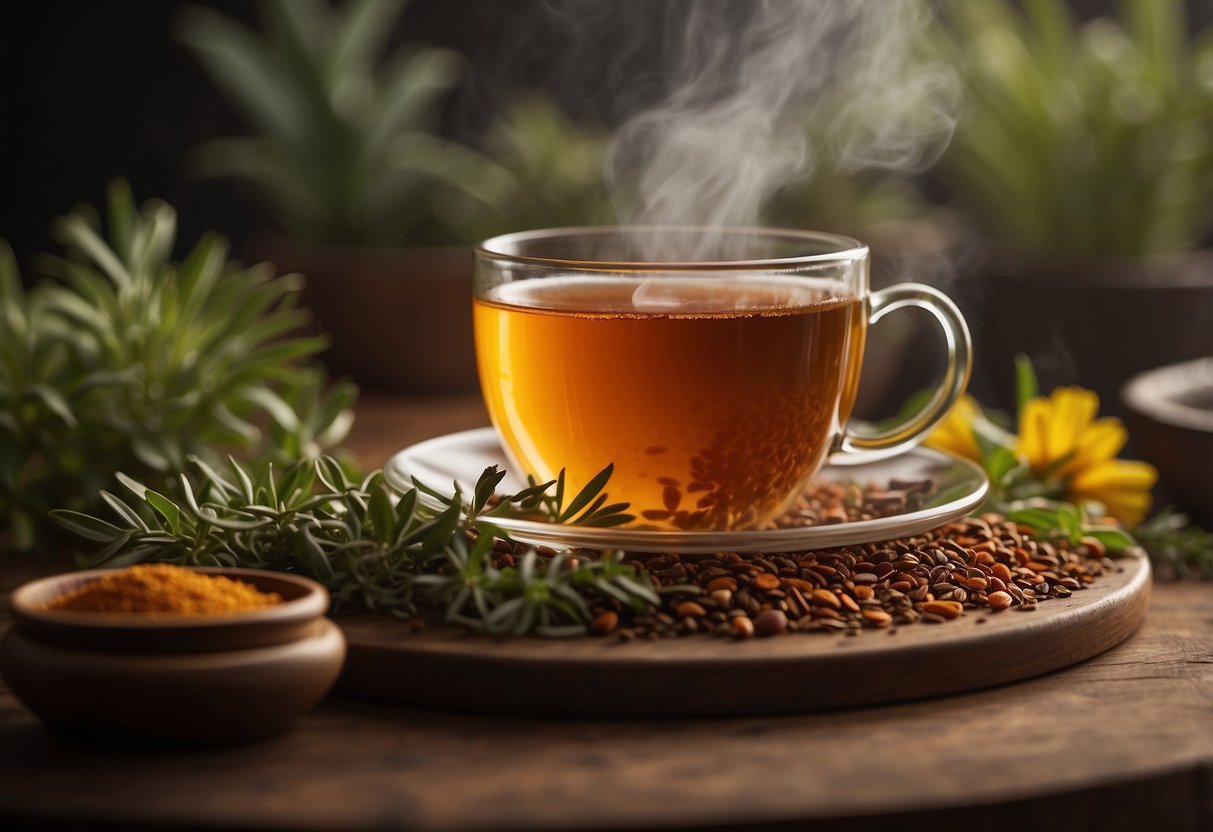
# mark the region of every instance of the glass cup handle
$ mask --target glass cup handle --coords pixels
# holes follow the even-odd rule
[[[943,381],[926,407],[902,424],[880,432],[860,433],[847,426],[830,461],[833,465],[850,465],[867,463],[899,454],[915,446],[934,428],[965,390],[971,372],[972,354],[970,333],[962,315],[951,299],[932,287],[914,283],[904,283],[874,292],[870,297],[869,325],[873,325],[888,313],[907,307],[918,307],[931,313],[943,329],[947,345],[947,366]]]

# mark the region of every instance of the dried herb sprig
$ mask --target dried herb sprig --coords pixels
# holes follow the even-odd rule
[[[1165,508],[1153,517],[1134,528],[1133,535],[1149,553],[1156,566],[1165,574],[1178,578],[1198,577],[1213,578],[1213,532],[1194,524],[1188,516],[1171,508]]]
[[[123,474],[117,477],[131,496],[102,492],[102,498],[116,516],[118,523],[70,510],[54,510],[52,517],[71,532],[102,545],[92,563],[114,566],[150,561],[195,565],[240,566],[306,574],[328,586],[338,612],[365,610],[408,618],[428,609],[440,612],[447,621],[495,634],[577,635],[590,624],[590,600],[606,597],[642,609],[660,603],[649,579],[608,555],[595,559],[568,552],[555,554],[541,570],[533,549],[514,567],[496,568],[488,555],[495,540],[508,537],[491,519],[506,516],[542,517],[551,521],[601,525],[627,521],[626,504],[606,505],[609,466],[565,503],[563,476],[496,500],[494,494],[505,473],[492,466],[484,471],[468,501],[457,487],[448,495],[417,482],[401,493],[395,492],[379,470],[356,482],[330,457],[300,462],[280,471],[266,463],[255,470],[230,459],[230,474],[222,474],[197,456],[190,461],[199,474],[180,476],[180,500],[174,500]]]

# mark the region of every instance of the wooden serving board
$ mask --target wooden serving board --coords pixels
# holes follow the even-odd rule
[[[742,641],[701,636],[623,642],[609,636],[568,639],[494,639],[446,629],[411,634],[400,622],[375,616],[340,620],[348,639],[348,659],[337,689],[347,694],[405,705],[495,713],[617,717],[694,716],[808,712],[872,705],[962,692],[1020,680],[1063,668],[1101,653],[1130,636],[1143,621],[1150,596],[1150,567],[1144,556],[1120,559],[1121,570],[1100,577],[1092,586],[1065,599],[1044,600],[1035,611],[968,612],[958,620],[935,625],[920,623],[891,630],[865,630],[853,637],[830,633],[793,633],[773,638]]]

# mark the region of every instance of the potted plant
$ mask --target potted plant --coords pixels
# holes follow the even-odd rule
[[[1213,256],[1203,248],[1213,225],[1213,40],[1191,40],[1180,0],[1124,0],[1119,17],[1076,22],[1063,0],[959,2],[944,5],[937,41],[961,72],[965,96],[954,140],[941,168],[958,206],[985,242],[985,265],[961,290],[959,299],[974,326],[977,394],[1006,409],[1013,355],[1027,352],[1048,386],[1077,381],[1096,390],[1112,413],[1122,414],[1116,393],[1132,374],[1167,363],[1213,353]]]
[[[436,135],[440,106],[461,75],[461,57],[447,50],[405,46],[384,54],[405,0],[356,0],[333,10],[328,4],[265,0],[261,33],[201,7],[186,11],[178,35],[243,115],[253,135],[211,140],[196,150],[195,164],[202,175],[235,177],[249,183],[272,208],[284,233],[256,242],[258,253],[309,278],[305,300],[333,341],[327,361],[365,386],[416,391],[466,390],[476,383],[471,334],[471,258],[466,246],[480,235],[526,224],[566,224],[594,214],[567,197],[586,190],[584,180],[599,150],[548,103],[530,98],[511,108],[486,137],[485,148],[500,160]]]

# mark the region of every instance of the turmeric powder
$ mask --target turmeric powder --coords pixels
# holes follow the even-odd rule
[[[281,603],[283,598],[277,593],[261,591],[248,583],[219,576],[213,576],[166,564],[147,564],[125,568],[84,584],[52,600],[46,607],[51,610],[126,613],[197,615],[245,611]]]

